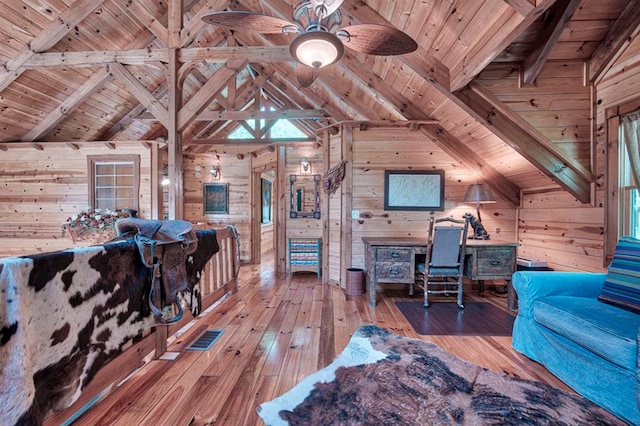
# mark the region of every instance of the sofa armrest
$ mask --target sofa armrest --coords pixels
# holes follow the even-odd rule
[[[533,317],[532,306],[534,301],[539,298],[548,296],[559,295],[590,298],[597,298],[604,284],[606,273],[576,272],[550,271],[520,271],[513,274],[512,283],[515,290],[518,296],[519,314],[531,318]]]

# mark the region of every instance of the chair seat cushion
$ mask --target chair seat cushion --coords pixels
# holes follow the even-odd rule
[[[635,371],[638,351],[636,336],[640,327],[640,316],[632,312],[601,302],[594,298],[590,298],[566,296],[548,296],[535,301],[533,310],[534,320],[539,324],[559,334],[590,351],[619,366],[631,371]]]
[[[428,275],[432,277],[456,277],[461,274],[460,267],[430,267]]]

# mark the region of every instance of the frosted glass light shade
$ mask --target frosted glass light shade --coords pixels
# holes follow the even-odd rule
[[[311,31],[302,34],[295,38],[290,47],[290,52],[296,61],[313,68],[318,69],[334,63],[341,58],[344,52],[344,48],[339,38],[334,34],[324,31]]]

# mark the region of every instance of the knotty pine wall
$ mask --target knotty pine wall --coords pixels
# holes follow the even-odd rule
[[[201,154],[197,155],[189,155],[183,159],[184,179],[184,218],[192,222],[216,226],[235,225],[240,238],[240,257],[242,262],[247,262],[250,258],[251,230],[251,158],[248,156],[241,158],[234,154]],[[203,185],[210,182],[228,183],[229,197],[229,209],[228,214],[204,214],[203,199]],[[208,169],[212,165],[219,168],[219,178],[212,179]],[[201,165],[201,175],[197,178],[195,170],[196,165]]]
[[[317,238],[323,238],[323,224],[327,219],[321,215],[321,219],[309,218],[289,218],[290,204],[290,174],[301,174],[300,161],[303,157],[307,158],[310,164],[311,170],[311,174],[318,174],[322,175],[324,172],[324,162],[321,149],[317,147],[304,145],[302,146],[287,146],[285,150],[285,163],[286,171],[285,175],[284,198],[287,213],[286,226],[286,244],[288,248],[288,238],[298,238],[302,237]],[[320,207],[324,202],[325,194],[320,188],[319,193]]]
[[[29,147],[9,149],[1,153],[0,168],[0,257],[48,252],[89,244],[89,242],[73,243],[69,235],[62,236],[62,226],[68,218],[89,207],[87,155],[108,155],[131,154],[140,156],[141,179],[140,184],[139,211],[140,217],[151,217],[151,151],[138,142],[129,144],[119,142],[115,150],[100,144],[89,144],[76,143],[79,147],[76,151],[65,145],[54,146],[48,143],[42,151]]]
[[[466,204],[461,201],[469,185],[478,182],[478,176],[445,153],[421,133],[401,128],[372,128],[364,131],[356,128],[353,132],[352,210],[360,211],[360,219],[352,219],[352,266],[364,268],[364,250],[363,237],[383,236],[394,236],[421,237],[427,240],[429,211],[384,211],[384,170],[445,170],[445,210],[434,212],[435,217],[451,216],[459,219],[467,212],[472,212],[475,216],[475,205]],[[496,203],[481,206],[482,222],[493,240],[512,242],[516,241],[516,209],[499,199]]]
[[[593,89],[585,83],[585,62],[548,61],[533,85],[521,84],[519,64],[491,64],[476,80],[500,99],[572,158],[599,177],[595,185],[594,202],[583,204],[548,180],[531,176],[524,179],[517,177],[522,189],[518,228],[518,256],[530,259],[547,261],[548,265],[557,270],[603,271],[604,216],[603,203],[602,156],[599,152],[595,160],[591,157],[594,146],[594,126]]]

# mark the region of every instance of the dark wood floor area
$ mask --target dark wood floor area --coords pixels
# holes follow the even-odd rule
[[[375,324],[398,334],[430,340],[462,358],[492,370],[552,384],[567,389],[541,366],[511,349],[511,338],[490,336],[419,336],[393,304],[397,300],[409,300],[406,289],[386,289],[379,294],[377,307],[370,310],[367,296],[348,297],[336,286],[322,285],[314,274],[298,273],[291,276],[275,276],[270,262],[259,265],[242,266],[240,273],[239,289],[171,343],[168,350],[179,354],[174,361],[159,360],[151,361],[81,417],[75,424],[84,425],[258,425],[262,423],[256,413],[256,406],[288,390],[308,375],[330,363],[346,345],[353,332],[362,324]],[[208,351],[184,350],[204,329],[218,329],[224,332]],[[506,299],[487,292],[480,294],[467,290],[464,301],[487,301],[507,311]]]

